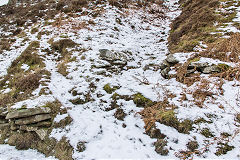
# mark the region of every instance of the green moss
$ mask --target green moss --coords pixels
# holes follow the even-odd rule
[[[226,71],[230,69],[230,66],[226,64],[221,63],[217,65],[219,69],[220,67],[221,71]]]
[[[116,100],[121,96],[119,94],[115,93],[114,93],[111,98],[114,100]]]
[[[154,104],[151,100],[145,97],[140,93],[136,93],[138,94],[133,95],[133,100],[137,107],[146,107],[150,106]]]
[[[178,131],[181,133],[189,134],[189,130],[190,132],[193,128],[193,122],[191,120],[185,119],[185,120],[180,123],[179,122]]]
[[[205,123],[209,123],[207,124],[212,123],[212,121],[208,121],[203,118],[199,118],[198,120],[197,118],[194,122],[194,124]]]
[[[34,34],[38,32],[39,31],[38,28],[34,28],[31,30],[31,34]]]
[[[215,137],[214,136],[214,134],[208,129],[210,128],[203,128],[200,133],[207,138]]]
[[[158,115],[159,122],[168,126],[169,126],[173,127],[177,129],[179,125],[179,122],[175,115],[174,111],[172,110],[168,110],[170,111],[160,111]]]
[[[218,147],[218,149],[215,154],[218,156],[225,154],[229,151],[233,150],[235,147],[233,146],[228,145],[228,143],[219,143],[217,144],[221,146]]]
[[[200,59],[200,57],[196,57],[198,58],[195,58],[189,61],[190,63],[199,61]]]
[[[120,88],[117,86],[115,86],[111,87],[109,83],[107,84],[102,88],[109,94],[111,94],[118,89]]]

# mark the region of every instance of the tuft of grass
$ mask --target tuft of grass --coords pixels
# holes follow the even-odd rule
[[[228,145],[228,143],[219,143],[217,144],[221,146],[218,147],[218,149],[215,154],[218,156],[225,154],[229,151],[233,150],[235,147],[233,146]]]
[[[210,128],[203,128],[200,133],[207,138],[215,137],[214,136],[214,134],[208,129]]]
[[[103,89],[109,94],[111,94],[118,89],[120,88],[117,86],[115,86],[111,87],[109,83],[105,85],[104,85]]]
[[[136,93],[138,94],[134,94],[133,97],[133,101],[136,105],[138,107],[146,107],[150,106],[154,104],[151,100],[145,97],[140,93]]]

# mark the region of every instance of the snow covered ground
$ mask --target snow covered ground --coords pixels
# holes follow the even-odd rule
[[[0,160],[55,160],[55,158],[51,157],[46,157],[42,154],[41,154],[35,150],[31,150],[31,149],[24,151],[20,151],[16,149],[15,148],[15,147],[7,145],[0,145]]]
[[[0,6],[6,5],[7,4],[9,0],[0,0]]]
[[[19,108],[24,105],[30,108],[40,106],[45,103],[56,99],[62,103],[63,107],[68,108],[68,113],[64,115],[58,115],[54,121],[59,121],[69,115],[74,121],[63,129],[54,129],[50,135],[58,140],[63,137],[67,137],[74,149],[73,158],[80,159],[157,159],[163,158],[176,159],[175,153],[186,148],[186,144],[191,140],[197,139],[200,148],[204,147],[206,140],[212,140],[201,135],[197,129],[211,128],[212,132],[218,136],[224,131],[232,135],[237,128],[234,124],[234,115],[239,112],[238,99],[230,98],[239,94],[238,89],[234,86],[239,86],[239,81],[228,82],[227,80],[224,85],[224,94],[221,96],[216,96],[215,100],[222,104],[234,106],[223,111],[216,105],[206,102],[207,108],[200,108],[190,102],[193,98],[191,94],[187,94],[189,101],[180,103],[181,93],[186,90],[191,91],[195,90],[200,82],[195,84],[189,88],[175,79],[164,79],[161,75],[160,70],[153,67],[158,65],[168,56],[167,41],[171,21],[180,14],[179,6],[175,4],[178,0],[169,0],[165,2],[169,6],[166,19],[154,17],[143,9],[137,10],[129,10],[127,16],[116,8],[108,5],[104,8],[105,11],[103,15],[93,20],[95,24],[79,30],[74,30],[72,22],[85,22],[89,20],[89,16],[81,16],[73,18],[65,23],[60,27],[54,27],[50,25],[45,26],[43,22],[34,27],[39,27],[41,32],[45,31],[49,31],[50,35],[44,35],[38,40],[37,34],[30,34],[31,27],[28,30],[27,35],[31,42],[36,40],[40,41],[41,50],[39,50],[39,55],[43,58],[46,65],[46,69],[51,73],[51,78],[47,85],[50,94],[45,96],[39,96],[39,91],[45,86],[40,86],[34,93],[35,96],[28,100],[17,103],[11,107]],[[205,119],[210,119],[215,123],[195,125],[196,129],[189,134],[184,134],[180,133],[171,127],[157,123],[157,127],[167,136],[168,142],[169,155],[163,157],[155,152],[155,148],[153,144],[157,140],[151,138],[145,134],[144,123],[140,116],[137,113],[143,109],[138,107],[131,101],[127,101],[123,99],[117,100],[117,104],[121,107],[126,115],[123,121],[116,119],[114,116],[116,109],[106,111],[111,105],[113,93],[109,94],[103,89],[106,84],[119,87],[115,92],[120,95],[132,95],[140,93],[153,101],[160,101],[164,99],[166,91],[176,94],[175,98],[168,100],[179,107],[176,111],[178,119],[186,119],[195,120],[201,117]],[[65,76],[59,73],[57,67],[60,62],[56,60],[59,55],[49,55],[45,52],[46,48],[51,50],[49,42],[52,37],[56,42],[61,37],[67,37],[77,43],[82,52],[76,51],[72,51],[72,58],[76,60],[67,63],[69,75]],[[43,155],[31,150],[23,151],[19,151],[7,145],[0,145],[0,159],[46,159]],[[111,64],[100,57],[99,49],[107,49],[111,51],[125,54],[127,61],[127,65],[122,68],[116,67],[112,69],[105,69]],[[15,50],[7,51],[0,56],[0,76],[7,74],[7,69],[15,58],[19,56],[29,43],[27,43]],[[216,145],[211,146],[210,150],[213,151],[205,154],[200,158],[223,158],[238,159],[240,143],[240,137],[238,134],[231,143],[235,148],[226,155],[219,157],[215,156]],[[88,92],[93,100],[84,104],[75,105],[70,101],[77,98],[83,98]],[[189,56],[189,54],[183,53],[177,53],[176,56],[182,64]],[[80,141],[86,143],[86,150],[83,152],[77,152],[77,146]],[[22,43],[23,39],[19,38],[12,47],[18,46]],[[206,77],[209,81],[214,82],[218,79]],[[216,115],[216,118],[208,118],[208,114]],[[205,58],[200,61],[207,61],[216,62]],[[73,95],[72,90],[76,91],[78,95]],[[29,68],[24,64],[23,69]],[[223,99],[232,99],[229,101],[224,101]],[[96,86],[91,88],[92,83]],[[116,20],[121,18],[121,22]]]

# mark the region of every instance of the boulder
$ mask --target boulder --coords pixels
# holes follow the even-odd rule
[[[35,123],[43,121],[49,119],[51,119],[51,115],[49,114],[44,114],[40,115],[36,115],[31,117],[22,118],[15,121],[15,124],[20,125],[32,124]]]
[[[101,49],[99,50],[100,54],[100,58],[104,60],[111,61],[121,60],[127,62],[126,60],[127,58],[123,53],[119,53],[110,51],[107,49]]]
[[[35,115],[42,114],[51,113],[51,109],[47,107],[41,107],[37,108],[32,108],[26,109],[16,110],[12,111],[7,114],[6,119],[20,118],[29,117]]]
[[[169,54],[171,55],[167,56],[166,61],[172,65],[174,65],[178,63],[179,63],[179,59],[178,61],[175,56],[172,55],[174,54]]]
[[[219,72],[217,73],[221,72],[221,70],[218,66],[214,65],[213,66],[205,67],[202,72],[206,74],[210,74],[212,73]]]

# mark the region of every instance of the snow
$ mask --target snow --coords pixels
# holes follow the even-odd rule
[[[36,151],[37,150],[28,149],[30,150],[20,151],[15,148],[15,147],[7,145],[0,145],[0,160],[31,160],[56,160],[56,158],[52,157],[46,157],[42,154]]]
[[[9,0],[0,0],[0,6],[6,5],[7,4]]]
[[[212,132],[218,137],[223,131],[233,135],[237,128],[234,121],[236,113],[240,112],[239,105],[239,81],[224,81],[223,88],[224,92],[221,96],[214,85],[208,89],[213,92],[215,103],[211,103],[213,99],[209,98],[205,101],[205,108],[200,108],[194,104],[192,93],[197,89],[201,82],[197,82],[190,87],[178,82],[174,78],[170,79],[165,79],[160,75],[160,70],[152,69],[142,69],[149,64],[158,65],[166,58],[169,53],[167,46],[167,40],[170,29],[169,25],[173,19],[181,13],[176,4],[177,0],[165,1],[169,7],[167,14],[168,18],[164,20],[159,18],[154,18],[143,9],[137,10],[129,10],[128,16],[123,16],[125,13],[116,8],[106,5],[104,15],[94,19],[95,25],[89,25],[87,29],[74,30],[68,22],[59,28],[51,26],[44,26],[40,21],[37,27],[44,31],[49,31],[50,35],[43,35],[39,41],[41,42],[39,51],[39,55],[43,58],[46,65],[46,69],[51,72],[51,76],[47,86],[52,93],[48,95],[39,95],[42,85],[38,89],[33,92],[33,96],[29,99],[14,104],[11,108],[19,108],[23,107],[32,108],[45,105],[47,102],[60,101],[63,107],[68,108],[67,114],[57,115],[53,121],[58,122],[69,116],[73,119],[72,123],[64,128],[58,128],[53,130],[50,136],[58,140],[63,137],[67,138],[74,149],[73,158],[82,159],[176,159],[175,153],[181,150],[185,150],[187,142],[196,138],[201,148],[204,147],[204,142],[211,139],[205,137],[199,133],[202,128],[210,128]],[[195,124],[194,129],[189,135],[180,133],[174,128],[158,123],[157,126],[167,137],[168,141],[167,149],[171,149],[169,155],[164,157],[155,152],[155,148],[153,144],[157,140],[151,138],[145,134],[144,123],[139,114],[136,114],[143,109],[136,107],[133,101],[117,100],[117,104],[122,108],[127,115],[123,121],[117,120],[114,116],[116,109],[106,112],[106,108],[110,107],[112,94],[108,94],[103,90],[103,86],[109,83],[112,86],[121,86],[115,92],[121,95],[132,95],[139,92],[153,101],[158,101],[168,98],[169,102],[179,107],[175,110],[177,118],[181,120],[187,119],[194,120],[202,117],[206,120],[213,121],[213,123]],[[67,36],[79,45],[77,51],[69,49],[76,60],[67,64],[69,74],[65,77],[58,72],[57,65],[61,62],[57,61],[59,54],[53,55],[49,55],[44,52],[44,49],[50,49],[50,44],[47,42],[53,37],[55,42],[60,39],[59,35]],[[123,69],[117,68],[115,72],[93,66],[102,66],[109,63],[99,58],[99,49],[107,49],[126,54],[128,61],[127,65]],[[7,145],[0,145],[0,159],[46,159],[43,155],[33,150],[19,151],[14,148]],[[0,55],[0,76],[7,75],[7,69],[29,44],[28,42],[21,46],[23,39],[19,38],[12,47],[17,46],[15,50],[7,51]],[[229,158],[236,159],[239,154],[237,150],[240,146],[238,134],[230,143],[236,148],[226,155],[219,157],[215,156],[216,145],[211,146],[210,151],[202,156],[209,158]],[[85,94],[89,93],[91,83],[95,84],[96,88],[91,93],[93,101],[80,105],[73,105],[70,100],[78,98],[84,98]],[[177,53],[173,55],[182,63],[185,63],[195,52],[190,53]],[[234,68],[234,64],[208,58],[201,58],[199,62],[207,62],[211,64],[225,63]],[[86,150],[83,152],[77,152],[77,146],[80,141],[86,143]],[[80,22],[89,20],[89,16],[80,16],[71,19],[75,22]],[[217,78],[209,77],[205,75],[212,85],[220,80]],[[188,101],[180,101],[181,95],[186,90]],[[36,35],[27,34],[31,41],[37,40]],[[81,95],[73,96],[70,91],[74,89]],[[177,94],[175,98],[171,98],[167,97],[167,93]],[[21,68],[26,71],[30,68],[24,63]],[[116,23],[116,18],[121,18],[122,24]],[[224,110],[219,108],[219,104],[227,106]],[[217,116],[209,118],[208,114]],[[3,93],[9,92],[8,87]],[[98,74],[103,72],[107,75]],[[163,38],[163,42],[158,41]],[[80,58],[85,55],[85,59]],[[201,45],[206,48],[204,44]]]

